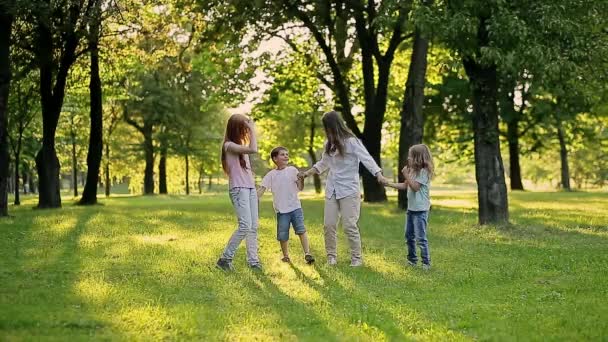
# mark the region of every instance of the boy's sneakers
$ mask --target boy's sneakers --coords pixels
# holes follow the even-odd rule
[[[417,265],[416,263],[408,260],[406,262],[406,266],[409,267],[416,267]]]
[[[429,271],[431,269],[431,265],[429,264],[422,264],[422,269],[426,271]]]
[[[232,265],[231,261],[228,260],[223,258],[221,258],[217,261],[216,266],[216,267],[224,271],[233,271],[234,269],[233,265]]]
[[[336,257],[332,256],[328,256],[327,260],[328,264],[328,265],[333,266],[337,265],[337,261]]]
[[[314,257],[310,254],[306,254],[305,256],[305,260],[307,264],[313,264],[315,261]]]
[[[281,260],[282,262],[289,263],[291,262],[290,258],[288,256],[284,256]]]

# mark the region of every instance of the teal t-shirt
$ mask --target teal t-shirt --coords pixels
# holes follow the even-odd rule
[[[430,208],[430,194],[429,190],[430,182],[428,173],[426,169],[421,169],[418,175],[413,179],[421,185],[419,191],[415,192],[408,186],[407,192],[408,206],[408,210],[413,211],[428,211]]]

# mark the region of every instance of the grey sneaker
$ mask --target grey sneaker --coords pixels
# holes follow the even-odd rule
[[[216,266],[216,267],[224,271],[234,271],[234,268],[231,261],[228,260],[223,258],[221,258],[217,261]]]
[[[336,257],[332,256],[328,256],[327,260],[328,264],[328,265],[333,266],[337,265],[337,261]]]
[[[428,271],[431,269],[431,265],[429,264],[423,264],[422,267],[423,270]]]
[[[408,260],[407,259],[406,266],[411,267],[416,267],[417,265],[416,263]]]
[[[350,266],[353,267],[359,267],[363,266],[363,261],[359,259],[357,260],[352,260]]]

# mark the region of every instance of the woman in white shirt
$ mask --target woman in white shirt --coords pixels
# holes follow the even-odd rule
[[[321,174],[329,170],[325,191],[324,226],[325,246],[329,265],[337,265],[337,226],[339,217],[342,217],[342,224],[349,241],[351,256],[351,266],[355,267],[363,265],[360,234],[357,223],[359,219],[360,211],[359,164],[360,162],[368,169],[371,174],[375,175],[379,183],[387,185],[388,181],[382,174],[382,170],[370,155],[359,139],[347,128],[338,112],[333,111],[323,114],[322,120],[327,138],[321,160],[308,170],[300,173],[300,177],[308,177],[315,173]]]

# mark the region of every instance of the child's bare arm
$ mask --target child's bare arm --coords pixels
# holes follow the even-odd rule
[[[407,188],[407,183],[387,183],[386,186],[399,190],[406,190]]]
[[[259,186],[257,190],[257,195],[258,199],[262,197],[261,196],[265,193],[266,189],[264,186]]]

